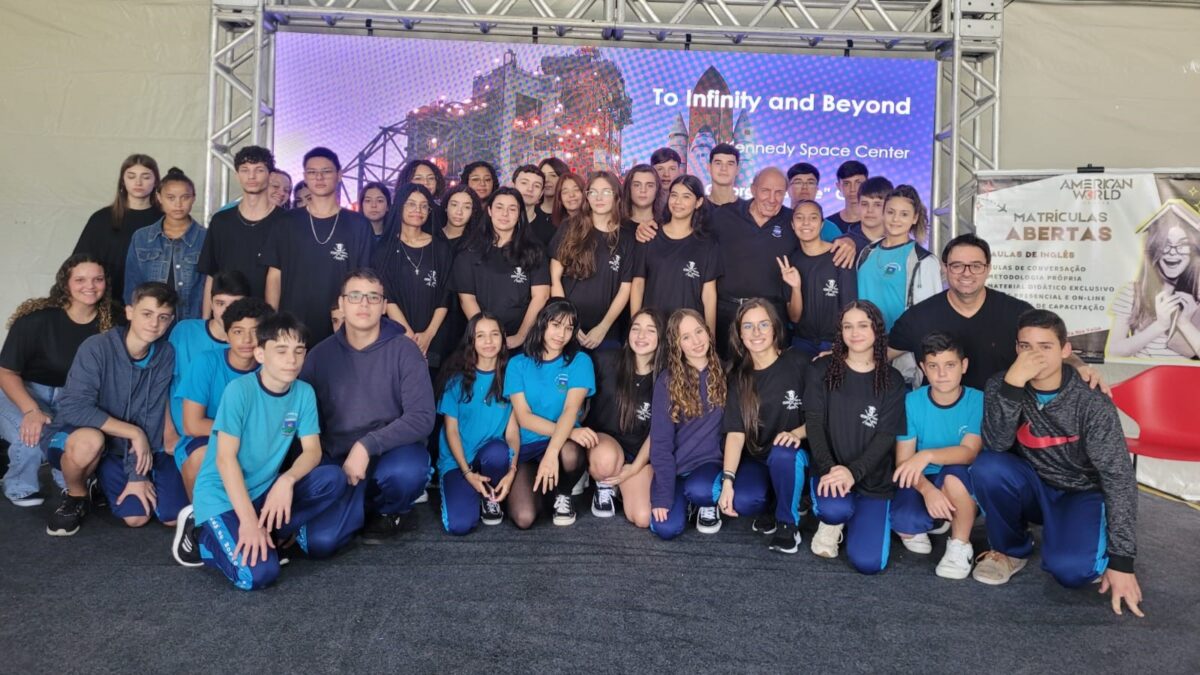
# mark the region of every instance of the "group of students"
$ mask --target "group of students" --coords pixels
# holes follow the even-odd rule
[[[582,179],[555,158],[515,170],[510,188],[482,161],[464,168],[460,184],[448,190],[437,166],[422,159],[406,164],[395,186],[367,185],[355,211],[339,207],[340,165],[334,152],[317,147],[304,156],[305,203],[287,211],[270,151],[250,146],[234,159],[244,196],[201,229],[190,216],[195,187],[175,168],[160,180],[152,158],[134,154],[123,166],[115,204],[92,218],[49,295],[17,308],[0,360],[6,438],[12,443],[5,495],[22,507],[42,503],[35,473],[44,455],[66,491],[46,530],[52,535],[74,535],[90,508],[104,501],[132,527],[156,518],[177,528],[172,553],[181,564],[216,566],[240,589],[267,586],[289,556],[328,557],[360,534],[368,544],[394,536],[435,486],[445,529],[456,536],[508,519],[524,530],[548,507],[557,526],[576,522],[573,494],[590,475],[594,516],[625,518],[667,540],[680,535],[693,518],[700,533],[717,533],[724,517],[750,517],[772,551],[798,552],[801,520],[810,509],[819,523],[810,547],[817,556],[836,557],[842,541],[853,568],[870,575],[886,568],[893,531],[910,552],[931,553],[930,534],[944,521],[951,533],[937,575],[1000,584],[1021,568],[1033,547],[1026,524],[1043,523],[1043,566],[1068,587],[1103,578],[1102,588],[1139,613],[1140,591],[1133,575],[1135,486],[1115,409],[1072,355],[1061,320],[1048,311],[1024,310],[1012,326],[1008,362],[963,385],[974,344],[934,325],[902,352],[887,332],[944,295],[941,276],[985,279],[991,251],[973,234],[950,241],[939,260],[921,246],[927,216],[917,191],[872,176],[856,161],[838,168],[838,188],[848,207],[827,219],[815,199],[820,173],[808,164],[759,172],[745,201],[733,196],[738,150],[721,144],[713,149],[711,193],[665,148],[621,178],[602,170]],[[978,504],[986,515],[990,551],[975,560],[969,539]],[[108,302],[120,277],[123,314]],[[981,254],[987,262],[957,260],[963,250]],[[159,219],[129,231],[158,208]]]

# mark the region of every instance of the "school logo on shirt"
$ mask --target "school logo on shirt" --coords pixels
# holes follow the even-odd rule
[[[344,244],[339,242],[334,247],[330,252],[331,257],[338,261],[344,261],[348,259],[349,253]]]
[[[963,425],[959,427],[958,433],[960,440],[966,436],[968,432],[968,425]]]
[[[567,373],[559,373],[555,379],[555,384],[556,388],[559,392],[563,392],[567,391],[568,383],[568,377]]]
[[[438,284],[436,270],[431,270],[424,280],[425,286],[432,288],[436,288]]]
[[[638,420],[643,422],[651,420],[651,402],[643,402],[639,407],[635,413]]]
[[[802,404],[802,399],[797,396],[794,390],[788,390],[782,404],[787,410],[796,410],[800,408]]]
[[[514,270],[510,277],[514,283],[521,284],[526,283],[528,278],[521,266],[517,266]]]
[[[823,294],[827,297],[838,297],[839,289],[835,279],[828,279],[822,290]]]
[[[878,415],[875,406],[869,405],[864,412],[859,416],[863,421],[864,426],[871,428],[875,428],[878,422]]]
[[[782,238],[782,231],[781,226],[773,226],[772,233],[773,238]]]
[[[621,258],[620,254],[614,254],[610,259],[609,264],[611,271],[617,272],[620,270]]]
[[[884,266],[883,271],[883,275],[888,276],[893,275],[900,271],[901,267],[898,262],[889,262]]]
[[[281,429],[281,434],[285,436],[294,436],[297,430],[298,414],[294,412],[290,412],[286,414]]]
[[[684,276],[690,278],[700,278],[700,273],[696,266],[695,261],[688,261],[687,265],[683,269]]]

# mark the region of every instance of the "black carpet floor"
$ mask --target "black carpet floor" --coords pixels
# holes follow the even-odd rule
[[[574,527],[556,528],[545,518],[532,531],[520,532],[507,523],[455,539],[443,533],[433,504],[420,506],[417,528],[382,546],[353,545],[330,562],[293,561],[270,590],[238,592],[213,570],[180,568],[170,557],[171,532],[157,524],[131,532],[104,510],[89,517],[79,535],[54,539],[43,532],[53,502],[31,510],[0,503],[0,673],[214,672],[687,672],[1115,672],[1200,673],[1200,511],[1143,494],[1140,502],[1138,567],[1147,618],[1115,617],[1095,588],[1067,591],[1040,570],[1037,557],[1005,587],[939,579],[932,573],[945,539],[936,537],[932,556],[915,556],[894,542],[888,571],[872,578],[856,574],[845,561],[816,559],[809,551],[810,518],[799,555],[772,554],[746,521],[728,521],[715,537],[690,531],[667,543],[622,521],[593,518],[580,498],[580,518]],[[977,550],[982,546],[982,529],[973,533]]]

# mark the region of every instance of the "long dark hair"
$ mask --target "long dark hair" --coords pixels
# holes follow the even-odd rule
[[[444,192],[446,184],[445,178],[443,172],[431,161],[424,159],[414,159],[406,163],[399,172],[395,186],[398,195],[403,186],[412,183],[412,178],[417,168],[423,166],[429,168],[433,173],[435,177],[435,188],[432,194],[435,199]],[[430,206],[433,206],[434,202],[431,198]]]
[[[560,175],[554,191],[552,210],[550,215],[551,221],[557,228],[571,217],[562,201],[561,192],[565,183],[570,182],[576,185],[582,194],[583,202],[581,209],[586,206],[586,194],[587,190],[586,183],[590,183],[591,178],[585,182],[583,178],[574,172],[567,172]],[[619,188],[619,180],[617,184]]]
[[[699,208],[696,208],[691,217],[691,225],[693,232],[703,239],[707,234],[706,217],[708,209],[704,207],[707,203],[703,184],[699,178],[690,174],[681,174],[671,182],[668,194],[677,186],[682,186],[687,189],[702,202]],[[668,224],[672,218],[669,208],[664,204],[661,213],[662,220],[661,225]]]
[[[633,403],[637,377],[637,356],[633,351],[627,338],[621,350],[617,366],[617,394],[618,424],[621,432],[629,432],[637,422],[637,411]],[[655,381],[664,368],[666,361],[666,321],[658,310],[651,308],[643,308],[633,315],[630,325],[643,315],[649,317],[655,325],[658,335],[659,342],[651,363],[651,382]]]
[[[876,305],[866,300],[854,300],[844,306],[838,316],[838,329],[833,342],[831,359],[825,375],[825,385],[828,392],[840,388],[847,368],[846,363],[848,348],[844,340],[844,332],[841,325],[847,313],[855,309],[863,311],[871,322],[874,335],[873,358],[875,363],[873,385],[873,392],[878,395],[885,390],[889,382],[889,374],[890,366],[887,357],[887,336],[882,314]]]
[[[637,164],[626,172],[623,181],[624,191],[622,200],[623,210],[627,217],[632,217],[635,207],[632,201],[632,192],[631,183],[634,176],[640,173],[646,173],[650,175],[655,183],[654,192],[655,197],[650,206],[652,213],[656,212],[658,196],[661,190],[661,181],[657,173],[651,165],[647,164]]]
[[[430,192],[422,186],[414,183],[407,183],[400,186],[385,216],[383,234],[379,241],[375,246],[371,259],[371,266],[383,276],[385,289],[398,287],[396,276],[402,272],[398,269],[401,263],[395,259],[402,254],[397,252],[402,225],[404,204],[413,193],[420,194],[428,201],[429,209],[422,224],[422,232],[432,220],[432,212],[436,207]],[[435,236],[429,247],[437,246],[437,240]],[[399,298],[388,298],[392,302],[397,302]]]
[[[564,298],[552,298],[539,312],[533,325],[529,330],[523,346],[525,354],[538,365],[543,364],[544,340],[546,328],[551,321],[558,319],[569,319],[574,327],[578,328],[578,313],[576,307],[571,301]],[[564,365],[570,364],[578,352],[579,344],[574,329],[570,337],[564,346],[561,355],[564,360]]]
[[[758,393],[754,377],[755,370],[752,356],[740,336],[740,327],[746,314],[752,309],[759,308],[765,311],[772,326],[774,341],[773,345],[777,352],[783,352],[783,323],[776,309],[772,304],[761,298],[752,298],[739,307],[730,330],[730,341],[732,368],[730,378],[738,387],[739,399],[737,403],[745,434],[747,449],[754,453],[761,450],[757,432],[760,416]]]
[[[15,309],[6,326],[10,329],[15,321],[38,310],[54,307],[66,310],[72,302],[69,287],[71,275],[78,265],[89,263],[98,265],[105,274],[105,291],[96,305],[99,332],[105,332],[113,326],[113,303],[108,275],[103,262],[89,253],[77,253],[67,258],[60,266],[55,276],[55,281],[46,297],[32,298],[23,302]]]
[[[491,163],[484,161],[476,161],[466,164],[463,169],[460,176],[461,184],[467,186],[470,174],[477,169],[482,168],[489,172],[492,182],[492,188],[493,194],[500,186],[500,185],[495,167]]]
[[[484,311],[476,314],[469,320],[459,345],[439,370],[436,386],[436,398],[440,399],[450,383],[456,376],[461,378],[459,403],[470,403],[473,397],[473,388],[477,375],[477,354],[474,346],[475,332],[480,322],[487,320],[493,321],[500,328],[500,349],[497,355],[494,378],[485,398],[485,403],[503,403],[508,401],[503,394],[505,369],[509,358],[503,324],[497,316],[489,312]]]
[[[524,204],[520,193],[513,187],[503,187],[494,191],[485,203],[484,211],[489,210],[499,197],[507,196],[516,200],[519,212],[519,216],[510,241],[499,250],[509,264],[530,268],[535,267],[543,261],[544,253],[542,248],[529,234],[530,227],[526,217]],[[497,238],[490,215],[484,213],[479,226],[471,234],[471,238],[468,242],[468,249],[479,252],[486,256],[495,245]]]
[[[118,175],[116,195],[110,208],[111,216],[111,226],[114,231],[120,230],[124,216],[128,209],[127,199],[128,194],[124,184],[124,173],[134,166],[143,166],[151,171],[155,179],[155,185],[150,194],[151,208],[158,209],[157,193],[161,178],[159,168],[156,160],[148,155],[135,153],[128,156],[122,163]]]
[[[563,265],[563,276],[576,279],[587,279],[595,275],[595,250],[598,242],[591,235],[595,226],[592,209],[585,195],[598,182],[605,182],[613,192],[614,203],[610,219],[613,229],[604,236],[610,252],[616,248],[620,239],[624,215],[621,209],[621,185],[619,180],[613,173],[601,171],[593,174],[588,178],[583,204],[579,212],[566,221],[566,229],[559,244],[558,250],[550,253]]]
[[[472,208],[471,215],[464,228],[462,237],[467,238],[476,230],[483,217],[483,205],[477,194],[467,184],[463,183],[452,188],[444,194],[443,205],[447,212],[447,219],[445,224],[449,224],[449,218],[448,213],[450,198],[458,194],[464,194],[468,196],[471,202]]]

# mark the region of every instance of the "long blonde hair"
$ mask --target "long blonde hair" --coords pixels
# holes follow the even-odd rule
[[[727,383],[716,348],[716,342],[702,316],[695,310],[684,308],[675,311],[670,317],[667,330],[668,344],[667,368],[671,418],[674,423],[699,417],[712,410],[724,407],[727,393]],[[700,373],[688,363],[682,348],[680,337],[680,324],[687,316],[692,318],[708,333],[709,343],[707,358],[708,370],[707,392],[708,408],[704,409],[699,389]]]
[[[71,256],[63,262],[56,274],[54,283],[46,297],[28,299],[19,305],[8,320],[7,327],[11,328],[18,319],[37,311],[48,308],[59,308],[65,310],[69,307],[72,301],[69,288],[70,277],[75,268],[82,264],[93,263],[104,269],[103,263],[88,253],[80,253]],[[106,282],[105,292],[96,307],[99,331],[104,332],[113,327],[113,309],[109,286]]]

